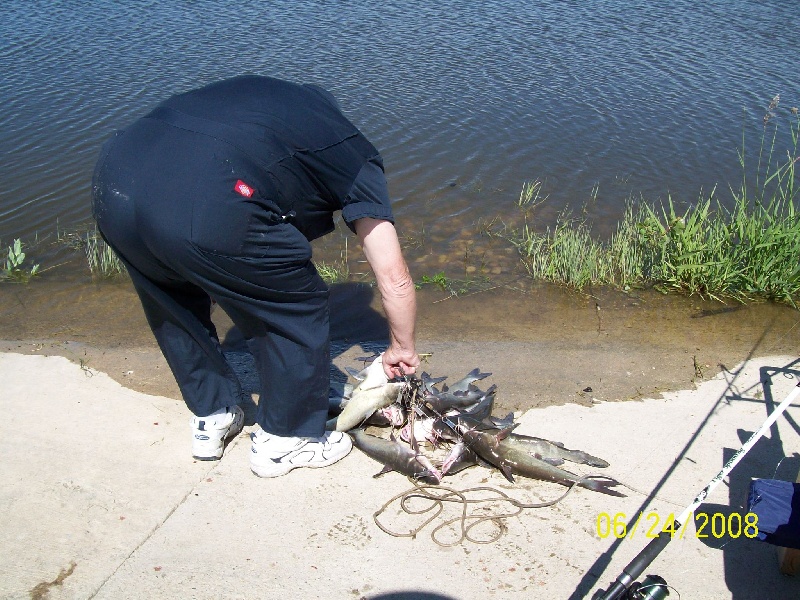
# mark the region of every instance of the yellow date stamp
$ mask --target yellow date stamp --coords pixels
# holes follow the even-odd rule
[[[605,512],[598,513],[596,521],[596,533],[601,540],[610,537],[619,539],[634,536],[637,532],[650,540],[664,531],[672,537],[683,538],[689,520],[695,521],[695,537],[699,539],[712,537],[718,539],[727,536],[734,539],[742,536],[753,539],[758,536],[758,515],[751,512],[744,514],[733,512],[727,515],[718,512],[712,514],[704,513],[692,514],[684,523],[677,523],[673,512],[665,517],[654,511],[640,511],[634,519],[629,520],[627,514],[622,512],[612,515]]]

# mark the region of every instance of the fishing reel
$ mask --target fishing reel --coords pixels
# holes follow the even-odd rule
[[[669,587],[666,581],[661,577],[657,575],[648,575],[643,582],[633,582],[630,586],[623,597],[626,600],[662,600],[669,595]]]

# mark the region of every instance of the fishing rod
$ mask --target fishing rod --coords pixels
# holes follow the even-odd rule
[[[631,600],[661,600],[668,595],[667,585],[663,578],[656,576],[648,576],[642,584],[635,581],[670,542],[675,532],[680,530],[690,516],[711,492],[748,452],[800,393],[800,381],[793,390],[769,416],[758,431],[754,433],[728,461],[721,470],[682,512],[675,521],[656,536],[624,569],[608,590],[598,597],[598,600],[616,600],[625,598]]]

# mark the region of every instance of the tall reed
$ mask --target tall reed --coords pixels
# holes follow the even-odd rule
[[[593,238],[586,222],[561,214],[554,229],[537,234],[530,225],[531,202],[517,201],[525,213],[525,224],[519,231],[503,227],[494,231],[516,246],[530,275],[580,289],[588,285],[611,285],[625,289],[638,286],[651,286],[666,292],[675,291],[721,300],[775,299],[794,305],[800,294],[800,221],[796,207],[798,188],[795,184],[795,165],[799,160],[800,120],[797,109],[792,109],[790,147],[782,159],[775,159],[776,126],[768,137],[767,119],[756,171],[755,185],[748,186],[744,152],[739,153],[743,174],[741,188],[731,190],[730,210],[716,196],[716,190],[680,213],[670,197],[666,203],[629,202],[615,233],[606,242]],[[539,197],[539,187],[526,185],[520,198]],[[768,110],[768,116],[777,106],[777,96]]]
[[[110,278],[127,273],[125,266],[111,248],[102,238],[96,228],[93,232],[87,232],[86,236],[85,251],[89,268],[92,275],[96,277],[106,278]]]

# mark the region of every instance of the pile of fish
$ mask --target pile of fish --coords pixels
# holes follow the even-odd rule
[[[330,390],[329,409],[334,416],[327,422],[327,429],[348,432],[357,448],[385,466],[379,475],[389,471],[397,471],[424,483],[439,484],[445,476],[475,465],[498,469],[512,483],[515,475],[550,481],[567,486],[576,485],[613,496],[625,496],[613,488],[618,482],[611,478],[583,477],[559,467],[566,461],[601,468],[608,467],[608,462],[584,452],[565,448],[563,444],[540,438],[513,433],[518,424],[514,422],[513,413],[501,419],[491,416],[497,389],[494,384],[484,392],[475,384],[492,374],[475,369],[451,386],[443,384],[447,377],[433,378],[424,371],[421,376],[389,381],[383,371],[382,356],[378,356],[369,366],[359,372],[347,369],[359,382],[355,385],[345,384]],[[388,438],[367,433],[366,427],[389,428]]]

